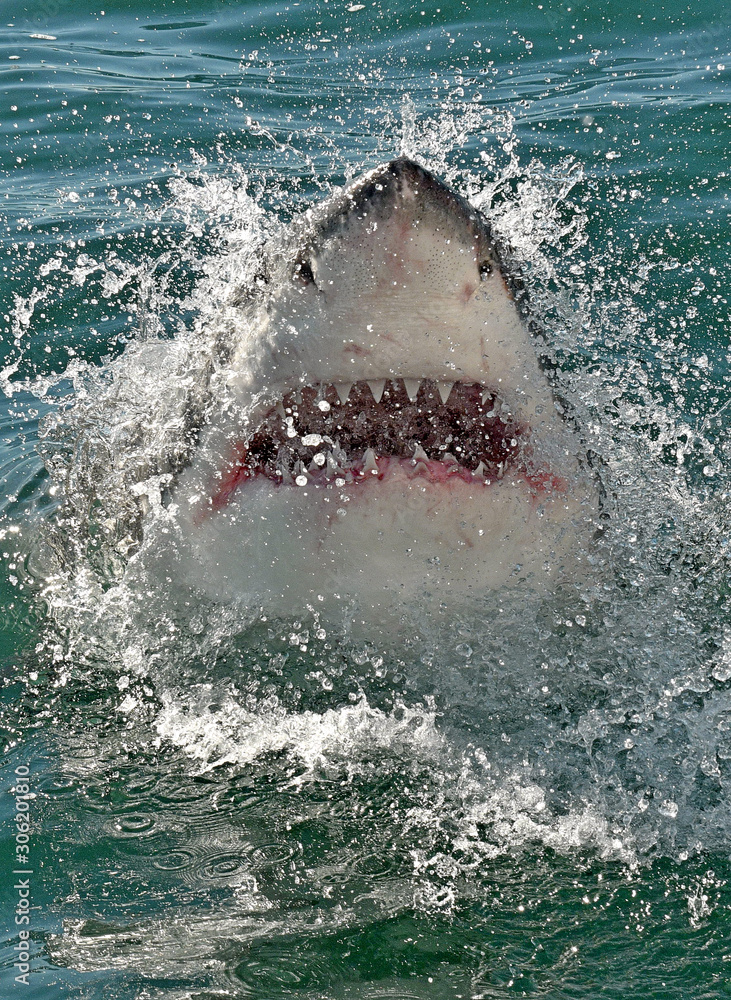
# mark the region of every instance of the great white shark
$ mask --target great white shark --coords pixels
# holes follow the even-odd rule
[[[579,558],[597,513],[596,489],[581,460],[581,443],[555,400],[514,287],[486,218],[432,173],[411,159],[400,157],[373,170],[304,213],[264,255],[258,277],[237,292],[237,319],[214,413],[202,431],[192,460],[179,477],[173,494],[179,571],[215,599],[245,599],[284,611],[349,599],[378,614],[412,600],[446,604],[515,582],[545,590]]]

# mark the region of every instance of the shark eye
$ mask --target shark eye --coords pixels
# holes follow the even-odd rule
[[[315,284],[315,278],[310,260],[302,259],[295,264],[294,274],[295,278],[303,285]]]
[[[491,274],[493,270],[493,265],[491,261],[487,260],[483,260],[479,265],[479,269],[480,279],[483,280]]]

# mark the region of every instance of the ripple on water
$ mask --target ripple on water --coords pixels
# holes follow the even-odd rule
[[[272,843],[260,845],[253,850],[251,858],[252,866],[252,870],[260,870],[283,864],[291,859],[297,853],[297,849],[295,845],[284,842],[272,842]]]
[[[79,791],[80,784],[76,777],[71,775],[66,775],[52,774],[43,779],[38,782],[37,787],[38,792],[51,800],[65,799],[77,795]]]
[[[150,860],[152,868],[170,873],[177,880],[192,888],[220,886],[227,886],[237,891],[254,893],[259,890],[254,872],[258,869],[254,862],[251,844],[234,829],[224,827],[211,831],[187,828],[168,832],[167,843],[159,845]]]
[[[470,995],[464,976],[419,976],[399,978],[392,975],[378,975],[378,970],[372,964],[370,973],[376,981],[370,981],[354,969],[351,953],[347,948],[339,954],[336,943],[332,948],[326,946],[322,954],[317,953],[317,945],[294,945],[283,942],[255,942],[250,948],[247,958],[234,968],[233,977],[250,995],[260,997],[283,997],[295,994],[308,999],[331,998],[359,1000],[439,1000]]]
[[[158,869],[164,871],[177,872],[181,873],[189,871],[196,863],[197,857],[194,851],[179,848],[171,851],[167,851],[161,856],[153,859],[153,865]]]
[[[234,969],[234,979],[243,984],[256,996],[288,996],[292,990],[300,991],[314,989],[321,990],[347,978],[347,971],[335,956],[317,956],[301,953],[300,949],[283,942],[257,942],[252,946],[248,957]]]
[[[423,1000],[424,994],[419,992],[404,985],[397,985],[385,987],[381,986],[367,986],[357,991],[350,990],[343,994],[345,996],[357,996],[362,1000]]]
[[[192,780],[189,773],[166,775],[158,782],[154,798],[163,806],[176,806],[200,803],[211,798],[212,788],[208,782],[199,782]]]
[[[115,817],[110,825],[111,831],[115,835],[119,837],[128,837],[137,838],[143,836],[152,832],[156,822],[156,817],[148,813],[133,813]]]
[[[159,785],[161,776],[153,771],[147,772],[138,772],[133,776],[124,776],[124,791],[128,800],[132,800],[145,796],[149,796]]]
[[[202,883],[208,884],[214,883],[247,887],[252,891],[256,891],[256,881],[250,870],[250,861],[246,854],[229,852],[210,855],[200,860],[194,871],[195,877]]]
[[[375,851],[354,856],[351,860],[350,866],[353,871],[362,876],[366,876],[371,880],[385,879],[404,871],[404,859],[401,853],[393,848],[387,851]]]

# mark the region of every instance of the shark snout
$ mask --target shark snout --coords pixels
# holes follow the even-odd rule
[[[525,365],[535,368],[535,355],[508,288],[487,222],[469,203],[415,161],[401,157],[376,169],[308,213],[295,225],[284,248],[277,251],[278,267],[259,322],[268,332],[263,344],[261,377],[288,387],[309,382],[351,382],[363,379],[416,378],[484,383],[501,379],[506,387],[522,383]]]
[[[377,232],[379,227],[388,226],[391,243],[386,248],[396,255],[403,246],[414,241],[415,229],[431,230],[455,250],[468,252],[479,264],[489,266],[494,263],[493,242],[486,220],[464,199],[453,191],[438,178],[413,160],[401,156],[371,171],[337,196],[307,213],[306,218],[311,228],[307,238],[315,256],[328,240],[354,230],[365,236]]]

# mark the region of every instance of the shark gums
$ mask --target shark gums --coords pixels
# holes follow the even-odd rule
[[[423,166],[400,157],[374,170],[298,218],[277,245],[267,249],[258,281],[239,293],[241,319],[230,353],[226,379],[190,463],[179,477],[171,499],[176,529],[167,574],[188,578],[214,599],[256,601],[279,610],[346,599],[378,614],[404,601],[451,602],[517,581],[543,591],[579,559],[595,522],[598,500],[592,478],[582,467],[580,442],[558,409],[485,218]]]

